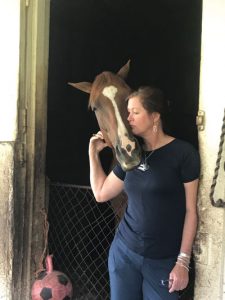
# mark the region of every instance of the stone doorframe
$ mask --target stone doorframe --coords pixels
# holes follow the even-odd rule
[[[44,238],[43,229],[44,219],[40,209],[46,208],[45,201],[46,194],[45,171],[45,161],[47,118],[47,91],[49,32],[50,10],[50,0],[22,0],[20,8],[20,62],[19,85],[18,118],[18,136],[15,148],[15,190],[14,233],[13,283],[12,294],[12,299],[22,300],[31,298],[30,293],[35,271],[39,268],[40,259],[44,248]]]

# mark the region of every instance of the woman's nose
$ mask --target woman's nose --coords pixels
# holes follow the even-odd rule
[[[132,118],[131,114],[129,114],[127,118],[127,119],[129,122]]]

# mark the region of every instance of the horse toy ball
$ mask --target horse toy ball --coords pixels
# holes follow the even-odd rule
[[[53,256],[49,255],[46,258],[46,271],[41,272],[38,277],[35,281],[32,287],[31,296],[32,294],[32,300],[68,300],[72,299],[73,290],[71,281],[70,280],[65,274],[59,271],[54,271],[53,268],[52,257]]]

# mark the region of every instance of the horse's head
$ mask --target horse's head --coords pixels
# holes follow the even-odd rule
[[[103,72],[96,77],[93,83],[86,82],[74,83],[69,83],[74,87],[90,94],[89,105],[92,109],[95,112],[100,129],[107,144],[115,150],[116,157],[122,168],[126,171],[130,170],[140,164],[141,158],[141,149],[136,139],[132,134],[127,120],[128,114],[126,102],[125,100],[131,91],[130,87],[126,84],[124,80],[129,71],[129,62],[121,68],[117,74],[109,72]]]

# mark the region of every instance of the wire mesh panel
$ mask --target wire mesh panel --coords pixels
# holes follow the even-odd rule
[[[111,202],[101,203],[96,202],[90,187],[56,183],[52,183],[50,186],[49,207],[48,211],[49,231],[48,241],[49,245],[49,253],[53,253],[54,268],[67,274],[72,281],[74,289],[74,299],[78,300],[105,300],[109,299],[109,283],[107,267],[107,259],[109,247],[114,236],[116,226],[118,222],[119,215],[115,214],[115,208],[112,207]],[[117,208],[118,212],[122,208],[121,204]]]
[[[117,199],[104,203],[97,203],[94,198],[93,194],[90,187],[56,183],[51,183],[50,187],[48,217],[49,226],[48,239],[49,254],[53,254],[54,269],[64,272],[69,276],[73,284],[74,292],[73,300],[109,300],[109,283],[107,263],[108,252],[118,223],[122,216],[126,205],[126,199],[122,193]],[[193,296],[195,272],[194,263],[192,259],[190,273],[190,281],[188,286],[180,295],[180,300],[192,300]]]

